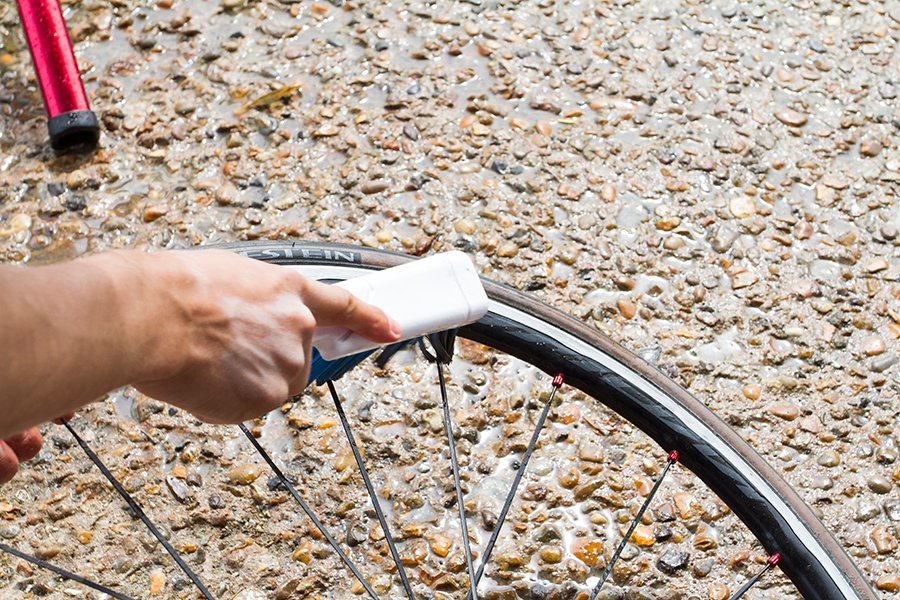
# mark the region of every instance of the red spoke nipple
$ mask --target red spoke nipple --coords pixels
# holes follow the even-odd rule
[[[668,460],[673,463],[675,463],[679,461],[679,456],[680,458],[679,452],[676,450],[672,450],[667,456]]]
[[[562,386],[564,382],[563,374],[559,373],[553,378],[552,385],[558,388]]]
[[[781,560],[781,556],[779,553],[775,553],[768,557],[767,561],[766,561],[768,565],[775,566],[777,566]]]

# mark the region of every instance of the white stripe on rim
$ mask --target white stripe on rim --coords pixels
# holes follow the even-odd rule
[[[642,390],[667,409],[688,428],[700,434],[723,455],[728,462],[746,478],[776,509],[797,537],[818,556],[834,582],[841,590],[847,600],[862,599],[844,577],[839,567],[831,559],[827,552],[775,490],[738,454],[726,444],[715,444],[714,440],[720,440],[717,434],[682,406],[631,369],[587,343],[563,330],[551,325],[524,312],[491,299],[489,312],[506,317],[531,329],[538,331],[564,345],[575,352],[589,358],[621,376],[633,386]],[[315,265],[291,265],[290,267],[307,277],[315,279],[340,280],[361,276],[372,270],[360,267]],[[826,564],[823,557],[829,558]]]

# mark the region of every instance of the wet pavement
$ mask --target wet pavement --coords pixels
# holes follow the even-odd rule
[[[38,265],[111,248],[171,248],[248,239],[307,239],[354,243],[420,255],[457,247],[472,254],[483,274],[537,295],[652,359],[748,438],[820,514],[885,598],[900,597],[900,535],[900,341],[900,144],[900,2],[786,3],[396,1],[363,3],[158,0],[155,4],[120,0],[64,4],[91,102],[103,125],[101,148],[89,157],[54,156],[46,142],[46,122],[13,5],[0,5],[0,260]],[[284,491],[272,490],[235,433],[201,427],[148,401],[133,411],[97,404],[82,424],[156,514],[223,598],[287,597],[352,597],[350,583],[319,540],[310,539]],[[556,414],[553,427],[574,427],[572,444],[546,450],[546,495],[525,502],[563,506],[556,538],[521,507],[521,557],[512,546],[492,585],[526,598],[574,597],[565,584],[593,575],[611,549],[622,507],[639,501],[642,488],[665,458],[634,431],[619,432],[615,418],[576,398],[578,417]],[[0,493],[0,536],[9,542],[118,583],[139,596],[190,597],[190,588],[61,433],[54,429],[42,458]],[[613,587],[635,598],[727,598],[764,558],[757,544],[699,483],[683,473],[663,492],[674,520],[648,522]],[[433,377],[409,355],[404,369],[377,377],[379,396],[359,376],[352,414],[371,401],[384,415],[358,425],[371,436],[375,478],[405,490],[389,503],[420,586],[460,598],[459,535],[443,522],[446,472],[419,473],[417,452],[436,451],[440,431],[418,434],[408,448],[392,449],[377,433],[400,422],[431,432],[429,408],[403,396],[382,404],[386,391]],[[329,518],[371,525],[362,488],[336,461],[348,459],[323,400],[312,397],[272,424],[270,442],[313,482],[322,478],[322,510],[333,511],[352,486],[353,505]],[[474,424],[497,428],[461,451],[498,473],[515,437],[487,407],[514,392],[513,373],[477,365],[458,366],[456,387]],[[3,558],[4,594],[44,593],[64,599],[71,585],[19,570]],[[373,532],[349,527],[345,538],[386,590],[383,547]],[[612,477],[583,500],[574,499],[572,477]],[[747,598],[790,597],[785,582],[774,577]],[[178,441],[200,435],[223,442],[218,455]],[[487,527],[479,504],[471,522],[482,544]],[[548,587],[516,583],[539,572]],[[317,449],[299,458],[291,449],[304,441]],[[489,504],[497,494],[480,488],[475,500]],[[526,384],[523,405],[540,390]]]

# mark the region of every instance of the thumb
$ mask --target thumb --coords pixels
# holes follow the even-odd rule
[[[337,286],[325,284],[306,279],[301,292],[301,298],[316,319],[316,324],[321,327],[336,326],[347,328],[373,341],[380,342],[392,342],[398,340],[401,333],[399,325],[380,309],[361,300],[349,292]]]

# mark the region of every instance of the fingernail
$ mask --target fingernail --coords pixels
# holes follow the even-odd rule
[[[400,336],[401,332],[401,327],[397,321],[389,317],[389,321],[390,325],[391,333],[398,337]]]

